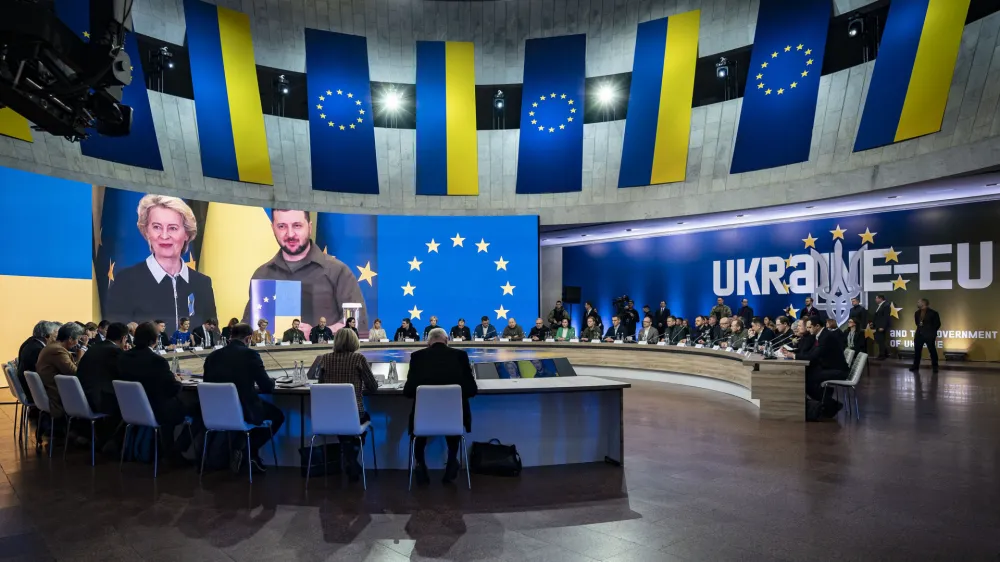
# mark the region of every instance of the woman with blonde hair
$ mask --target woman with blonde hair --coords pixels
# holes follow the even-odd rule
[[[360,341],[356,333],[348,328],[342,328],[335,334],[333,352],[320,356],[318,364],[319,368],[318,379],[321,384],[349,383],[354,386],[355,397],[361,423],[371,420],[371,416],[365,411],[362,395],[363,390],[370,393],[378,390],[378,384],[373,374],[368,359],[358,351],[360,347]],[[342,451],[347,468],[349,478],[354,481],[360,478],[362,468],[357,459],[363,444],[359,445],[355,436],[339,436]]]
[[[115,272],[115,264],[111,264],[110,281],[104,317],[113,322],[147,321],[154,318],[166,319],[166,332],[171,333],[178,328],[181,317],[189,317],[193,325],[201,325],[207,319],[216,317],[216,306],[211,279],[189,267],[184,259],[198,233],[198,224],[190,207],[181,198],[149,194],[140,199],[137,210],[137,228],[150,247],[150,255],[145,260]]]

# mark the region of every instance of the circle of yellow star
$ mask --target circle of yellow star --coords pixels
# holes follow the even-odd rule
[[[329,121],[328,124],[328,126],[332,127],[336,124],[332,121]]]
[[[463,244],[465,238],[460,237],[460,233],[456,233],[456,236],[452,238],[451,239],[453,243],[453,247],[464,247]]]
[[[507,270],[507,265],[510,261],[505,261],[501,255],[499,261],[494,261],[497,267],[496,270],[498,271],[501,269]]]
[[[410,315],[411,319],[415,319],[419,320],[420,318],[420,314],[424,311],[419,309],[415,305],[413,309],[408,311],[407,311]]]
[[[501,286],[501,288],[503,291],[503,295],[505,295],[509,294],[513,296],[513,290],[516,286],[511,285],[508,280],[505,285]]]
[[[320,104],[318,104],[317,103],[316,108],[322,110],[323,108],[324,107]]]
[[[88,31],[84,31],[83,34],[84,37],[86,38],[90,38],[90,33]]]
[[[367,281],[371,287],[373,284],[372,279],[379,274],[371,270],[371,265],[369,260],[364,267],[356,266],[360,273],[360,276],[358,280],[359,283]]]
[[[325,96],[321,95],[319,97],[320,102],[321,101],[325,101]]]
[[[802,50],[804,45],[802,44],[798,44],[796,48],[798,50]]]
[[[560,124],[559,127],[561,129],[565,129],[565,125],[564,124]]]
[[[756,76],[757,81],[758,80],[762,79],[763,75],[762,73],[758,73]]]
[[[844,235],[846,231],[840,228],[839,223],[835,230],[830,231],[833,236],[833,240],[839,239],[844,240]]]
[[[864,331],[864,335],[865,339],[874,339],[875,330],[869,326],[870,327],[866,327]]]
[[[786,46],[784,49],[785,52],[789,52],[791,50],[791,46]]]
[[[410,271],[415,270],[421,271],[420,270],[420,266],[423,262],[420,261],[414,256],[412,260],[408,262],[407,262],[410,266]]]
[[[552,127],[551,126],[548,130],[548,132],[553,133],[555,129]]]
[[[415,286],[412,286],[407,280],[407,284],[404,286],[400,286],[403,291],[403,295],[405,296],[409,295],[410,296],[415,296],[414,293]]]
[[[790,286],[786,281],[782,281],[782,285],[784,292],[784,294],[789,294],[790,292]]]
[[[767,68],[768,64],[767,62],[763,62],[761,66],[763,68]]]
[[[488,253],[487,249],[490,244],[491,243],[486,243],[484,239],[482,237],[480,243],[476,243],[477,249],[477,253],[483,252],[487,252]]]
[[[895,251],[891,246],[885,253],[884,259],[886,264],[892,261],[899,263],[898,255],[901,255],[902,251]]]
[[[784,93],[784,89],[783,88],[779,88],[777,91],[778,95],[780,95]]]
[[[862,238],[862,244],[869,243],[874,244],[874,236],[878,233],[872,233],[867,226],[865,232],[858,235]]]
[[[784,260],[786,269],[787,268],[793,268],[792,262],[793,256],[791,253],[788,258]]]
[[[501,318],[505,319],[507,318],[507,314],[509,310],[504,308],[502,304],[499,309],[494,310],[497,315],[497,319],[501,319]]]
[[[352,129],[356,129],[355,124],[351,123],[353,124],[351,124],[348,126]]]
[[[757,87],[759,88],[757,89],[762,89],[764,88],[764,84],[763,83],[759,83]]]
[[[790,304],[787,308],[786,310],[790,317],[794,319],[798,317],[797,316],[799,309],[794,308],[794,304]]]
[[[333,92],[331,90],[327,90],[326,93],[328,95],[332,95]]]
[[[808,71],[803,71],[801,74],[802,77],[804,77],[808,76]]]
[[[345,126],[343,125],[339,125],[339,130],[345,130]]]
[[[796,88],[797,86],[797,82],[793,82],[790,84],[790,88]]]
[[[353,98],[353,94],[352,93],[348,93],[347,96],[349,98]]]
[[[906,285],[910,280],[904,280],[899,274],[897,279],[892,281],[893,287],[893,291],[900,289],[905,290],[907,289]]]
[[[802,239],[805,245],[804,247],[806,248],[810,248],[811,247],[815,249],[816,248],[815,243],[816,239],[811,236],[811,233],[809,233],[806,239]]]
[[[424,244],[428,246],[428,253],[432,252],[439,253],[438,250],[438,246],[441,244],[434,242],[436,241],[432,238],[431,242],[430,243],[426,243]]]
[[[901,307],[898,308],[894,306],[894,303],[890,302],[890,316],[894,318],[899,319],[899,313],[904,309]]]
[[[770,88],[766,90],[765,91],[765,95],[770,95],[772,91]]]

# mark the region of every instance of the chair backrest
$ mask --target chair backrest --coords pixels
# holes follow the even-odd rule
[[[856,385],[860,379],[862,373],[867,363],[868,354],[864,352],[859,352],[856,357],[851,369],[849,379],[848,379],[851,385]]]
[[[41,379],[37,372],[31,371],[25,371],[25,376],[33,399],[37,408],[42,411],[51,414],[49,398]]]
[[[148,427],[158,427],[159,424],[143,387],[139,382],[131,381],[113,380],[113,386],[123,420],[127,423],[134,425]]]
[[[844,356],[845,360],[849,367],[852,365],[856,354],[856,350],[845,348],[844,352]]]
[[[310,386],[311,407],[310,416],[313,433],[321,435],[356,435],[360,433],[360,418],[356,401],[354,385],[347,383],[337,384],[314,384]]]
[[[90,407],[79,380],[76,376],[56,375],[55,380],[63,407],[67,415],[74,418],[91,419],[95,417],[93,412]]]
[[[421,436],[437,436],[444,435],[449,436],[464,435],[462,391],[460,385],[422,385],[417,388],[414,418],[414,435]]]
[[[5,378],[8,384],[9,391],[18,402],[24,402],[21,395],[24,392],[18,392],[19,388],[19,385],[15,385],[14,379],[16,379],[16,368],[12,361],[5,366],[4,371]]]
[[[242,407],[238,395],[237,389],[233,383],[203,383],[198,384],[198,391],[203,420],[206,428],[213,430],[238,431],[245,431],[247,426],[244,420]]]

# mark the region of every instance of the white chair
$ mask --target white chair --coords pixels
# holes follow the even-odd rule
[[[16,363],[10,362],[4,371],[9,387],[11,393],[15,399],[15,415],[14,432],[15,438],[22,443],[27,435],[27,424],[28,408],[35,405],[28,398],[16,374]],[[18,406],[20,406],[20,414],[18,411]]]
[[[91,429],[91,466],[95,465],[95,422],[100,419],[107,418],[106,414],[94,413],[90,407],[79,380],[76,376],[56,375],[55,380],[67,419],[64,446],[64,461],[68,447],[70,425],[73,419],[82,419],[90,421]]]
[[[857,352],[852,349],[844,348],[844,357],[847,364],[849,368],[853,365],[853,361],[855,357]]]
[[[413,434],[410,438],[410,457],[409,486],[412,490],[413,467],[415,462],[414,453],[416,437],[446,436],[459,436],[461,440],[461,452],[467,475],[468,486],[471,490],[471,480],[465,438],[465,429],[463,419],[463,407],[462,390],[459,385],[422,385],[417,388],[413,428]]]
[[[367,430],[370,434],[374,464],[377,472],[377,460],[373,429],[368,421],[361,423],[356,401],[354,385],[347,383],[339,384],[314,384],[310,386],[310,411],[312,431],[306,478],[306,488],[309,482],[314,441],[317,436],[324,436],[324,444],[327,435],[348,435],[357,437],[361,443],[360,451],[363,485],[366,490],[365,462],[362,437]],[[324,446],[324,460],[330,462],[325,456],[327,450]]]
[[[120,463],[120,472],[123,465],[125,453],[128,443],[129,432],[133,426],[150,428],[154,430],[154,479],[158,474],[158,461],[159,431],[160,427],[144,389],[140,382],[115,380],[113,386],[123,420],[126,424]]]
[[[863,352],[858,352],[854,362],[851,367],[848,379],[844,380],[835,380],[825,381],[820,385],[824,390],[824,399],[827,388],[832,388],[836,391],[843,389],[846,396],[847,413],[849,418],[851,409],[851,400],[853,395],[855,417],[860,421],[860,413],[858,404],[856,388],[867,362],[868,354]]]
[[[33,398],[35,407],[42,413],[48,415],[50,423],[49,450],[49,457],[51,458],[53,450],[54,426],[54,420],[51,413],[49,397],[41,380],[37,372],[31,371],[25,371],[26,379]],[[41,446],[41,441],[36,431],[36,448]],[[38,422],[40,431],[42,418],[40,413]]]
[[[200,405],[206,430],[203,446],[203,453],[200,474],[203,473],[209,433],[216,431],[236,431],[244,433],[246,438],[250,482],[252,483],[252,463],[249,457],[250,451],[250,431],[259,428],[267,428],[271,433],[271,447],[276,467],[278,463],[270,420],[265,420],[263,424],[255,425],[245,422],[242,407],[236,387],[233,383],[207,383],[203,382],[198,385],[198,390]]]

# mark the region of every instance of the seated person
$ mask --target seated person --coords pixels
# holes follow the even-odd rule
[[[695,319],[695,329],[683,339],[679,341],[688,345],[692,345],[699,344],[703,345],[711,342],[711,329],[704,316],[698,315]]]
[[[568,341],[576,338],[575,329],[570,326],[570,322],[568,318],[562,318],[560,327],[556,330],[554,339],[557,341]]]
[[[628,336],[623,325],[621,323],[619,315],[612,315],[612,325],[608,328],[607,332],[604,336],[604,341],[608,342],[619,341],[625,341]]]
[[[401,326],[397,329],[394,335],[394,341],[404,341],[406,338],[416,342],[419,338],[418,334],[415,328],[412,324],[410,318],[403,318],[401,322]]]
[[[643,324],[635,341],[641,342],[645,342],[649,344],[654,344],[659,340],[659,335],[656,328],[652,327],[652,318],[646,315],[643,319]]]
[[[723,342],[728,340],[731,335],[731,323],[734,317],[724,317],[719,320],[718,327],[714,339],[715,345],[719,345]]]
[[[752,321],[751,328],[751,336],[748,340],[748,344],[755,351],[761,351],[766,344],[774,338],[774,333],[768,328],[764,326],[763,320],[759,317],[755,317]]]
[[[775,322],[775,335],[772,341],[772,347],[776,349],[784,345],[791,343],[794,333],[791,328],[789,318],[784,316],[778,316]]]
[[[236,325],[240,321],[235,317],[230,319],[230,320],[226,327],[222,328],[221,335],[227,341],[231,336],[231,328]]]
[[[118,366],[119,357],[127,348],[128,327],[120,323],[113,323],[106,329],[106,341],[95,342],[79,361],[76,373],[91,409],[97,413],[104,413],[115,417],[119,416],[119,408],[112,381],[120,378]]]
[[[548,327],[540,317],[535,320],[535,326],[529,331],[529,337],[534,341],[543,341],[551,337],[551,331]]]
[[[424,328],[423,333],[423,340],[427,341],[426,340],[430,331],[438,326],[438,316],[431,316],[429,325]]]
[[[171,350],[176,347],[170,343],[170,339],[165,332],[166,325],[164,320],[158,319],[153,321],[154,324],[157,330],[157,340],[155,348],[160,351],[167,350]],[[133,331],[133,346],[134,344],[134,329]]]
[[[33,402],[26,378],[24,374],[26,371],[37,372],[37,360],[40,353],[48,344],[55,342],[60,324],[56,322],[40,321],[33,327],[32,336],[22,343],[18,351],[16,375],[27,398]]]
[[[291,328],[288,329],[283,332],[282,342],[297,343],[305,342],[305,335],[303,331],[299,329],[300,324],[300,320],[296,318],[297,319],[293,319]]]
[[[477,394],[478,388],[472,373],[468,354],[463,350],[448,347],[448,338],[443,329],[435,329],[429,335],[426,349],[418,350],[411,354],[408,374],[403,391],[404,396],[415,399],[418,387],[424,385],[460,385],[462,389],[463,405],[463,420],[466,433],[471,432],[471,415],[468,400]],[[414,452],[415,462],[414,473],[419,484],[425,484],[429,482],[425,460],[426,437],[416,437],[414,443]],[[459,436],[447,436],[448,458],[443,483],[449,483],[457,477],[459,467],[457,456],[460,440]],[[411,436],[413,429],[413,412],[411,409],[410,422]]]
[[[170,341],[172,345],[184,347],[191,345],[190,319],[185,317],[180,319],[180,323],[178,328],[171,337]]]
[[[269,394],[273,392],[275,384],[266,371],[259,353],[248,346],[252,333],[249,325],[240,323],[233,327],[231,340],[226,347],[213,351],[204,361],[204,382],[217,383],[234,383],[242,406],[244,421],[254,425],[261,425],[268,419],[271,423],[271,428],[257,428],[250,432],[249,450],[244,453],[240,450],[235,451],[232,461],[234,471],[238,471],[245,455],[254,470],[266,471],[258,450],[271,439],[272,433],[277,434],[285,419],[281,410],[269,402],[261,400],[258,393]]]
[[[730,349],[742,349],[746,342],[748,335],[747,331],[743,325],[743,320],[739,317],[730,320],[731,330],[728,340],[720,342],[720,347]]]
[[[368,340],[371,342],[377,342],[388,339],[384,329],[383,329],[381,320],[378,318],[376,318],[370,331],[369,330]]]
[[[358,334],[357,323],[357,319],[354,317],[349,317],[346,321],[346,327],[353,331],[357,336]]]
[[[844,357],[844,349],[841,338],[824,327],[824,323],[817,318],[809,318],[806,322],[807,328],[812,336],[811,342],[800,346],[795,358],[809,361],[809,365],[806,370],[806,394],[815,401],[822,401],[821,410],[821,415],[827,417],[835,415],[844,405],[837,401],[831,392],[823,392],[822,383],[829,380],[842,380],[847,377],[849,368]]]
[[[172,372],[170,362],[153,350],[157,344],[157,327],[149,322],[138,325],[136,329],[134,348],[120,354],[118,366],[120,380],[139,382],[143,387],[155,417],[160,426],[160,434],[165,450],[175,458],[190,445],[188,432],[181,432],[181,441],[175,445],[174,434],[175,427],[183,422],[186,416],[199,418],[197,403],[187,407],[180,399],[181,385],[180,378]]]
[[[690,330],[686,320],[680,317],[676,317],[674,320],[674,324],[670,343],[675,344],[679,343],[687,339],[690,335]]]
[[[191,334],[193,345],[200,346],[204,348],[211,348],[221,343],[221,336],[217,330],[218,320],[214,318],[208,318],[203,325],[192,330]]]
[[[309,337],[309,339],[313,344],[330,342],[334,340],[334,335],[331,329],[327,325],[327,319],[324,317],[320,317],[317,325],[312,328]]]
[[[579,338],[581,342],[601,341],[601,333],[600,329],[597,325],[595,318],[592,316],[586,316],[586,325],[582,331]]]
[[[854,318],[849,318],[847,323],[848,327],[847,331],[844,334],[847,349],[862,351],[866,349],[864,336],[864,332],[858,329],[857,323]]]
[[[469,328],[466,324],[464,318],[459,318],[458,324],[451,329],[450,334],[451,339],[459,341],[468,341],[472,339],[471,333]]]
[[[497,333],[494,327],[490,323],[488,316],[481,316],[481,324],[476,326],[473,334],[473,338],[480,338],[489,341],[497,339]]]
[[[262,343],[266,345],[272,344],[274,341],[272,334],[267,329],[269,323],[267,319],[262,318],[257,321],[258,329],[253,332],[251,339],[251,344],[256,345]]]
[[[45,348],[40,351],[36,364],[36,371],[39,376],[48,395],[52,420],[58,420],[65,415],[60,396],[55,380],[55,375],[64,375],[71,376],[76,375],[79,361],[85,353],[84,349],[79,346],[79,341],[85,334],[84,327],[75,322],[70,322],[60,327],[57,332],[56,341],[48,344]]]
[[[361,424],[371,420],[370,414],[365,411],[361,391],[376,392],[379,386],[372,372],[370,363],[365,356],[358,352],[361,343],[352,330],[340,330],[335,337],[333,351],[320,357],[317,364],[319,369],[318,382],[322,384],[348,383],[353,385]],[[346,462],[348,476],[353,482],[360,478],[362,468],[358,461],[358,455],[361,451],[365,436],[362,436],[362,443],[358,444],[356,436],[339,436],[343,458]]]
[[[510,339],[512,341],[519,341],[525,338],[523,330],[516,322],[515,318],[512,317],[508,319],[508,323],[502,333],[502,337]]]
[[[720,333],[721,329],[718,318],[714,315],[709,315],[706,319],[709,327],[710,339],[705,345],[709,345],[720,337]]]

